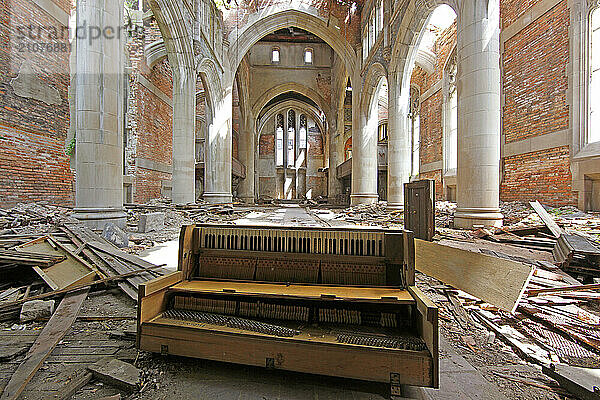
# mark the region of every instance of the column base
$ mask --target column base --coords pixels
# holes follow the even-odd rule
[[[402,203],[392,203],[388,201],[387,208],[387,209],[392,210],[402,210],[404,209],[404,205],[402,201]]]
[[[457,208],[454,217],[454,227],[462,229],[473,229],[474,226],[481,225],[488,227],[501,227],[503,222],[503,216],[498,208]]]
[[[73,217],[81,221],[86,226],[95,230],[103,230],[108,223],[113,223],[121,229],[126,229],[127,216],[123,209],[119,208],[75,208],[74,211]]]
[[[227,193],[205,192],[203,196],[204,200],[205,200],[209,203],[214,204],[231,204],[233,203],[232,199],[232,195],[231,193]]]
[[[377,193],[366,193],[362,194],[351,194],[351,205],[369,204],[373,204],[378,202],[379,197]]]

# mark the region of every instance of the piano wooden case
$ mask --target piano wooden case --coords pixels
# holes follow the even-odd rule
[[[316,374],[390,383],[394,394],[402,384],[438,388],[438,309],[414,284],[414,241],[410,232],[389,230],[334,228],[250,227],[204,225],[181,228],[178,271],[142,285],[139,289],[137,347],[147,351]]]

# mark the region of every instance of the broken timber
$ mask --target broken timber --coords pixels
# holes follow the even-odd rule
[[[73,293],[67,294],[61,302],[59,306],[30,349],[25,359],[19,366],[2,393],[1,400],[16,400],[22,392],[27,384],[43,364],[58,343],[66,334],[71,327],[75,320],[76,316],[88,294],[89,289],[84,289]]]
[[[557,238],[566,232],[561,228],[559,227],[552,217],[537,200],[534,202],[530,202],[531,207],[535,210],[538,215],[551,232],[553,236]]]
[[[438,244],[415,239],[416,269],[445,283],[453,286],[498,307],[510,312],[514,312],[534,271],[533,267],[521,263],[485,255]]]

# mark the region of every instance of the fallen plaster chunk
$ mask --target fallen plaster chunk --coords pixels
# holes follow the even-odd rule
[[[94,375],[98,379],[108,384],[130,391],[136,390],[140,379],[140,370],[130,364],[111,357],[106,357],[88,367],[88,368]]]
[[[54,311],[55,307],[55,301],[53,300],[46,301],[42,300],[34,300],[26,302],[22,305],[20,315],[20,322],[23,323],[30,322],[35,320],[46,319],[51,317]]]

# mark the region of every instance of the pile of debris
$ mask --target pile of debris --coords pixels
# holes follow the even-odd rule
[[[133,300],[137,300],[137,289],[139,284],[161,275],[159,267],[122,251],[112,243],[106,239],[106,232],[117,228],[108,224],[102,237],[81,224],[62,209],[37,204],[29,207],[18,206],[17,208],[3,212],[4,217],[19,222],[19,226],[6,228],[12,224],[4,225],[4,229],[0,234],[0,273],[4,279],[0,289],[5,290],[0,295],[1,319],[6,320],[18,316],[22,305],[32,300],[57,298],[76,288],[85,288],[111,282],[117,284],[125,294]],[[26,227],[27,233],[22,232]]]
[[[71,209],[38,203],[18,206],[9,210],[0,210],[0,315],[0,322],[9,331],[3,334],[9,339],[0,349],[0,359],[10,362],[15,367],[3,390],[2,399],[16,399],[22,393],[30,380],[43,366],[45,362],[79,317],[78,312],[91,291],[118,290],[135,303],[138,298],[138,289],[141,284],[160,276],[164,273],[163,267],[153,264],[121,250],[117,245],[126,242],[128,234],[109,222],[100,235],[70,216]],[[128,390],[138,390],[139,373],[133,366],[116,359],[108,359],[89,366],[87,370],[78,375],[68,377],[76,387],[68,384],[63,389],[70,395],[95,377],[102,380],[115,368],[122,372],[129,369]],[[112,315],[87,317],[91,321],[116,321],[119,317]],[[20,337],[33,337],[25,348],[22,340],[14,341],[9,334],[14,331]],[[124,319],[136,319],[134,314]],[[23,350],[28,353],[20,360]]]
[[[571,208],[554,209],[542,206],[539,202],[532,202],[531,207],[536,211],[518,222],[505,228],[485,229],[479,229],[474,232],[475,237],[481,238],[500,243],[504,243],[533,250],[552,252],[556,265],[566,272],[572,273],[588,281],[600,277],[600,238],[591,227],[600,227],[600,219],[596,220],[588,214],[577,211]]]
[[[379,202],[377,203],[352,206],[343,210],[334,217],[335,220],[341,220],[358,225],[388,227],[402,225],[404,218],[402,210],[389,210],[387,207],[387,202]]]
[[[470,243],[443,240],[444,245],[433,244],[446,261],[425,263],[417,261],[417,269],[426,271],[430,276],[418,274],[417,284],[433,300],[438,304],[440,323],[446,326],[455,345],[468,349],[476,354],[499,338],[524,359],[543,368],[543,372],[572,393],[583,398],[589,398],[596,393],[594,387],[600,384],[600,284],[583,284],[549,262],[505,253],[497,250],[489,250],[482,240],[476,239]],[[464,279],[464,271],[456,272],[456,261],[460,264],[467,262],[474,277],[486,269],[504,271],[496,275],[487,273],[485,284],[474,279]],[[564,395],[564,390],[546,382],[542,383],[504,374],[501,378],[545,388]],[[522,281],[510,267],[517,262],[525,272],[530,272],[521,291]],[[506,300],[509,292],[515,292],[517,301],[508,307],[490,299]],[[443,266],[436,272],[435,268],[427,270],[429,264]],[[479,263],[487,258],[491,263],[486,267]],[[489,289],[481,289],[487,285],[495,288],[496,296]],[[505,245],[504,249],[510,252],[510,247]],[[479,253],[472,251],[479,246]]]

